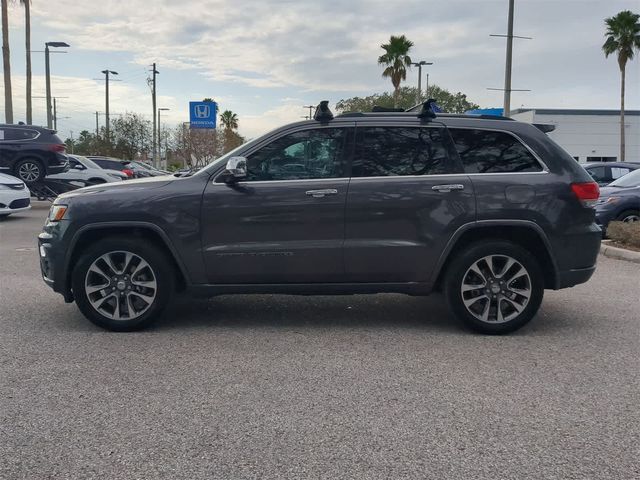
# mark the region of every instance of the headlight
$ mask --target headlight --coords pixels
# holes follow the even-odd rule
[[[51,222],[57,222],[63,219],[68,208],[68,205],[52,205],[49,213],[48,220]]]

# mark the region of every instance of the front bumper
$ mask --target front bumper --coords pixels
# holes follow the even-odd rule
[[[65,231],[65,220],[55,223],[47,222],[43,230],[38,236],[38,250],[41,272],[44,282],[57,293],[62,294],[66,302],[73,302],[73,297],[68,285],[65,268],[65,254],[66,250],[61,240],[62,236],[61,232]]]
[[[31,207],[29,190],[25,188],[20,190],[2,190],[0,197],[0,215],[13,214],[22,211],[29,210]]]

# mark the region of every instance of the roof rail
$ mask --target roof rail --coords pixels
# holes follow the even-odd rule
[[[324,122],[332,120],[334,118],[333,114],[330,110],[328,105],[329,101],[325,100],[320,102],[320,103],[316,108],[313,119],[317,121],[324,121]]]

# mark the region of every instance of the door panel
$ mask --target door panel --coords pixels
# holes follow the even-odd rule
[[[345,266],[348,282],[423,282],[428,281],[448,240],[458,228],[464,224],[475,220],[475,202],[472,185],[466,175],[431,175],[418,177],[353,178],[350,184],[346,212]],[[461,185],[464,189],[438,190],[433,188],[442,185]]]
[[[248,180],[232,184],[210,182],[204,193],[202,213],[202,232],[203,254],[210,283],[315,283],[344,281],[343,245],[344,241],[344,214],[349,180],[344,174],[344,153],[350,128],[315,128],[286,134],[247,156]]]

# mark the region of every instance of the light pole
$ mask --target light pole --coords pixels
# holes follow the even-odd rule
[[[158,167],[161,167],[161,161],[162,157],[161,152],[161,129],[160,112],[163,111],[168,111],[171,109],[167,108],[158,108],[158,161]],[[165,154],[166,152],[166,142],[165,144]]]
[[[53,118],[52,113],[51,90],[50,77],[50,57],[49,47],[67,47],[71,46],[64,42],[45,42],[45,62],[46,84],[46,93],[47,115],[47,126],[50,130],[52,127],[52,122]]]
[[[110,135],[109,128],[110,130],[109,113],[109,74],[118,75],[118,72],[112,71],[107,69],[100,72],[105,74],[105,83],[106,87],[105,92],[105,113],[106,117],[105,126],[105,133],[108,142],[110,139]]]
[[[418,62],[412,62],[411,65],[416,66],[417,66],[419,70],[418,81],[418,89],[416,99],[416,104],[420,103],[421,99],[421,74],[422,66],[425,65],[433,65],[433,62],[420,61]],[[428,85],[427,87],[427,94],[428,92]]]

